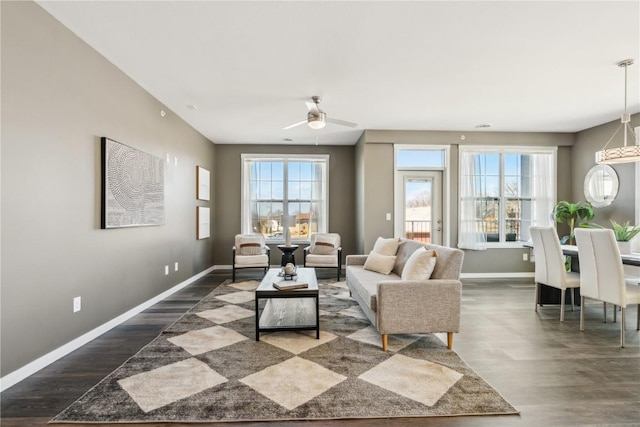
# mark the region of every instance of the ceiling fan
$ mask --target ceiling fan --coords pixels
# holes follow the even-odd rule
[[[320,96],[312,96],[312,102],[305,102],[308,109],[307,119],[290,125],[283,128],[285,130],[307,123],[310,128],[315,129],[320,129],[326,126],[327,122],[344,126],[353,127],[357,127],[356,123],[346,121],[327,117],[325,112],[319,108]]]

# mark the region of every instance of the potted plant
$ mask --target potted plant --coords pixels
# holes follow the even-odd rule
[[[592,205],[588,202],[582,201],[575,203],[571,203],[567,201],[560,201],[555,206],[552,213],[552,217],[556,222],[568,224],[570,231],[569,235],[562,236],[560,240],[561,244],[575,245],[574,234],[575,227],[580,227],[587,226],[594,217],[594,210]]]
[[[616,240],[617,241],[620,253],[624,253],[626,254],[631,253],[631,246],[630,242],[636,235],[640,234],[640,226],[636,225],[631,226],[629,221],[622,224],[618,224],[615,220],[610,220],[612,225]]]
[[[633,238],[640,233],[640,226],[636,225],[630,226],[630,220],[621,225],[614,220],[610,219],[620,253],[625,254],[631,253],[630,243]],[[594,223],[590,223],[586,227],[604,229],[602,225]]]

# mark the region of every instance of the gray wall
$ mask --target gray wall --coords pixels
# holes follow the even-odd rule
[[[612,136],[620,124],[620,119],[579,132],[576,136],[576,143],[572,152],[571,161],[573,165],[572,174],[571,201],[585,200],[584,189],[584,178],[591,167],[595,165],[595,152],[601,150],[606,143]],[[611,227],[609,219],[615,219],[618,223],[629,221],[635,224],[635,213],[640,207],[636,206],[635,195],[635,162],[611,165],[617,171],[619,182],[619,191],[617,197],[610,206],[603,208],[596,208],[594,221],[604,226]],[[622,146],[622,128],[608,147],[610,148]],[[632,129],[640,125],[640,114],[636,114],[631,117]]]
[[[216,264],[230,266],[232,262],[232,249],[235,235],[241,232],[241,182],[242,176],[241,153],[260,154],[326,154],[330,155],[329,170],[329,231],[341,234],[343,257],[356,252],[357,245],[355,227],[355,175],[354,171],[355,157],[355,146],[349,146],[238,145],[216,144],[216,162],[215,167],[217,176],[215,191],[216,195],[215,204],[216,211],[215,228],[215,254]],[[271,265],[278,265],[280,261],[280,253],[273,244],[271,255]],[[297,264],[301,264],[303,244],[295,254]]]
[[[168,110],[123,73],[32,2],[1,2],[2,144],[1,173],[2,208],[1,275],[1,376],[5,375],[91,330],[213,265],[213,239],[196,241],[195,206],[208,204],[195,201],[195,166],[202,165],[214,172],[215,146]],[[166,226],[100,230],[100,136],[106,136],[163,158],[168,154],[178,158],[178,165],[166,164],[165,180]],[[72,314],[72,298],[82,296],[82,311]],[[170,275],[164,276],[165,264],[172,266]],[[173,262],[179,262],[179,272],[173,272]],[[164,118],[159,115],[163,107],[167,113]]]
[[[558,146],[558,200],[571,196],[571,148],[575,140],[575,134],[559,133],[514,133],[480,132],[411,131],[367,130],[358,143],[358,161],[357,168],[362,174],[357,183],[362,194],[357,220],[362,226],[362,230],[357,237],[364,242],[361,252],[366,253],[370,251],[378,236],[393,236],[393,221],[385,221],[384,213],[393,211],[393,181],[394,167],[393,144],[451,145],[450,180],[450,211],[448,227],[451,246],[457,246],[458,202],[458,147],[462,145],[505,145]],[[522,261],[522,254],[529,251],[524,249],[491,249],[484,251],[466,251],[463,273],[524,273],[533,271],[533,263]],[[461,134],[465,137],[462,143]]]

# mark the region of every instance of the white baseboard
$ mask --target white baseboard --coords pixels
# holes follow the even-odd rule
[[[162,300],[166,298],[204,276],[215,269],[215,267],[211,267],[207,269],[137,306],[62,346],[44,355],[21,368],[6,375],[0,379],[0,392],[5,390],[39,371],[47,366],[79,348],[124,322]]]
[[[213,270],[232,270],[232,265],[215,265],[213,268]],[[279,268],[282,266],[278,265],[270,265],[270,268]],[[342,268],[343,271],[344,269],[345,271],[346,267],[343,263]],[[301,264],[297,264],[299,268],[301,265]],[[261,267],[256,267],[256,269],[259,268]]]
[[[502,273],[461,273],[460,278],[463,279],[486,279],[497,278],[501,279],[508,278],[535,278],[535,272],[504,272]]]
[[[212,268],[215,270],[226,270],[231,271],[232,269],[232,265],[216,265]],[[273,268],[278,268],[282,266],[278,265],[271,265],[268,267]],[[255,269],[258,269],[263,267],[255,267]]]

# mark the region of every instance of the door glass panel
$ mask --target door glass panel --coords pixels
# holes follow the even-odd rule
[[[419,179],[407,179],[404,184],[405,204],[405,219],[404,232],[405,238],[427,243],[431,242],[432,223],[433,219],[432,214],[432,180],[428,179],[423,180]]]

